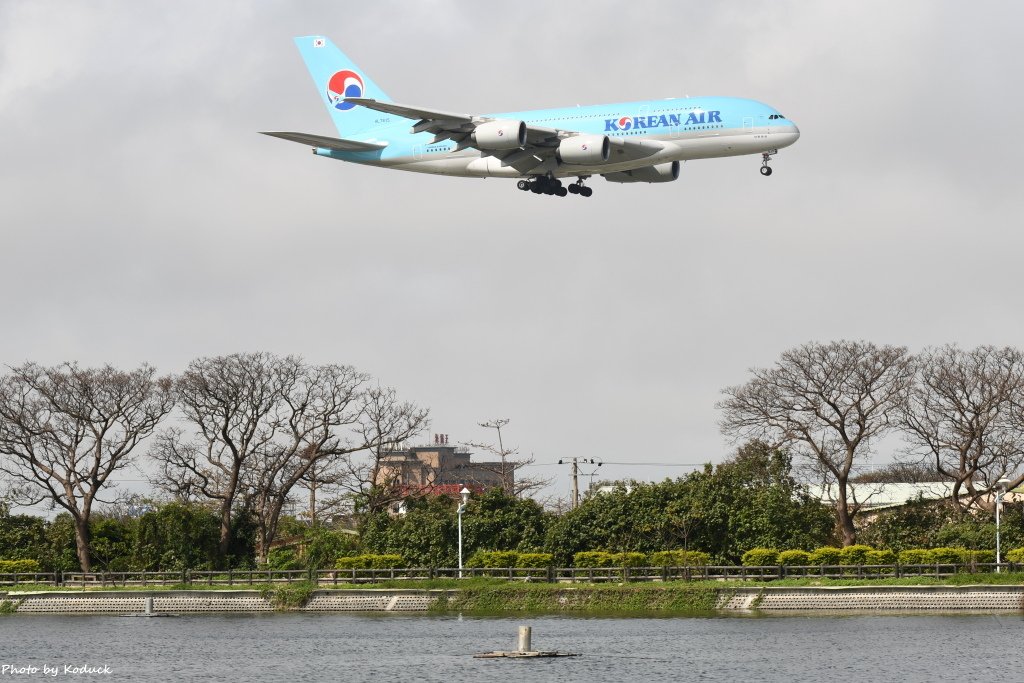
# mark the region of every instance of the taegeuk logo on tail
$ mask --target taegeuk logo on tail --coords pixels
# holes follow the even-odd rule
[[[362,97],[364,90],[364,82],[360,75],[350,70],[342,70],[335,73],[330,79],[327,86],[327,92],[328,98],[335,108],[342,111],[350,110],[356,106],[354,103],[344,102],[342,98],[355,97]]]

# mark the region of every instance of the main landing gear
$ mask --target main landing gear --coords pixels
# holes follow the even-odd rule
[[[531,181],[519,180],[516,187],[523,191],[530,191],[536,194],[544,194],[565,197],[568,193],[578,194],[584,197],[590,197],[593,192],[592,188],[585,186],[583,182],[585,178],[581,177],[575,182],[565,187],[560,180],[551,176],[537,176]]]
[[[772,173],[772,169],[769,165],[770,160],[777,152],[777,150],[770,150],[772,151],[762,153],[762,165],[760,169],[760,173],[764,176],[770,176]]]

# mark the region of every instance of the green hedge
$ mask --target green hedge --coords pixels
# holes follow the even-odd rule
[[[967,550],[967,562],[973,565],[996,563],[996,555],[994,550]],[[983,568],[985,571],[992,569],[990,568]]]
[[[874,549],[870,546],[866,545],[852,545],[841,548],[840,557],[840,564],[847,566],[858,566],[870,564],[867,560],[868,553]]]
[[[1024,548],[1017,548],[1008,551],[1005,556],[1005,561],[1016,563],[1024,563]]]
[[[465,564],[466,567],[475,568],[507,568],[517,566],[519,553],[512,551],[477,551],[469,558]]]
[[[707,566],[710,562],[710,554],[698,551],[669,550],[667,551],[658,551],[651,554],[648,559],[650,566],[656,567]]]
[[[788,566],[806,566],[811,564],[810,559],[810,553],[802,550],[786,550],[778,554],[777,561],[779,565]]]
[[[575,553],[573,560],[573,566],[580,568],[590,568],[611,567],[616,566],[615,561],[616,556],[614,554],[602,551],[584,551]]]
[[[902,565],[909,565],[930,564],[934,563],[932,552],[926,549],[908,549],[900,552],[898,556],[898,562]]]
[[[935,548],[931,550],[932,558],[932,563],[943,564],[960,564],[968,561],[967,551],[963,548],[955,548],[943,547],[941,548]]]
[[[647,554],[638,552],[622,552],[613,555],[613,565],[619,567],[641,567],[648,566],[648,558]]]
[[[0,574],[7,573],[38,573],[42,572],[41,566],[39,562],[33,559],[4,560],[0,559]]]
[[[743,566],[773,566],[777,564],[779,551],[775,549],[765,548],[753,548],[744,553],[741,560]]]
[[[891,565],[896,564],[898,559],[896,554],[893,550],[884,549],[880,550],[872,549],[866,553],[864,564],[873,565]]]
[[[519,553],[515,566],[521,568],[545,568],[553,565],[553,555],[550,553]]]
[[[839,565],[841,561],[842,553],[841,549],[834,547],[827,546],[818,548],[810,553],[809,562],[812,565],[823,566],[832,566]]]
[[[400,555],[385,555],[365,554],[362,555],[338,558],[335,565],[335,569],[381,569],[404,568],[408,565]]]

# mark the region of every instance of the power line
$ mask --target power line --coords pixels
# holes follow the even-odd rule
[[[613,462],[601,461],[601,464],[606,465],[633,466],[646,466],[669,467],[702,467],[709,463],[666,463],[650,462],[644,463],[622,462]],[[565,462],[560,461],[555,463],[531,463],[524,466],[535,467],[562,466]],[[580,462],[585,462],[581,458]]]

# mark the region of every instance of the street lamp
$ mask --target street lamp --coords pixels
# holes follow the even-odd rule
[[[462,516],[466,508],[471,491],[465,485],[460,492],[462,501],[457,510],[458,522],[458,558],[459,578],[462,579],[463,559],[462,528]]]
[[[1010,480],[1005,478],[1000,478],[996,485],[996,561],[997,565],[996,570],[998,574],[1001,570],[1001,558],[1000,535],[1000,515],[1003,495],[1006,493]]]

